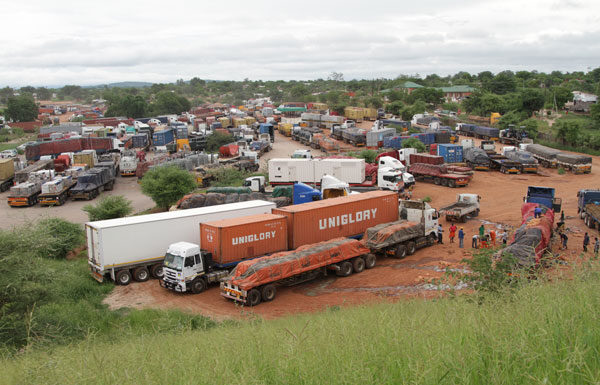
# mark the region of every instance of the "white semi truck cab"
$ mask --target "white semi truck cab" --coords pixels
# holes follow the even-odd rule
[[[177,292],[182,292],[191,291],[196,294],[205,290],[210,283],[218,282],[222,278],[226,277],[230,272],[225,269],[212,269],[212,261],[210,253],[202,252],[197,244],[186,242],[178,242],[170,245],[165,255],[163,267],[163,276],[160,282],[161,286]]]
[[[402,200],[400,204],[400,217],[409,221],[420,223],[424,225],[425,234],[423,235],[434,237],[436,233],[439,222],[439,215],[438,211],[430,206],[427,202],[408,200]]]
[[[409,187],[415,184],[414,176],[406,171],[406,166],[397,159],[387,156],[379,158],[378,165],[378,187],[395,191],[399,191],[398,182],[396,179],[400,178],[403,183],[403,187]]]

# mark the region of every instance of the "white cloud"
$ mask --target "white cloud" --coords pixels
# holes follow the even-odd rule
[[[292,4],[262,1],[192,2],[182,0],[160,1],[106,1],[89,6],[87,2],[61,1],[36,1],[3,3],[3,30],[0,38],[0,86],[79,84],[85,85],[128,80],[164,82],[196,76],[213,79],[312,79],[326,76],[332,71],[344,72],[346,79],[359,78],[393,77],[403,73],[454,73],[462,70],[472,72],[528,69],[573,71],[596,67],[600,61],[599,3],[593,1],[573,0],[555,2],[502,0],[476,1],[447,1],[435,0],[415,2],[377,0],[366,2],[330,1],[305,1]]]

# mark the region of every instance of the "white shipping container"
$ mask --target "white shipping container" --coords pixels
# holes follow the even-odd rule
[[[269,174],[269,181],[272,183],[293,183],[297,182],[310,183],[316,183],[320,182],[323,175],[328,174],[348,183],[358,184],[363,182],[365,178],[365,163],[364,159],[304,159],[276,158],[269,160],[268,164]]]
[[[108,273],[114,281],[115,274],[122,270],[145,266],[151,266],[162,263],[164,255],[170,244],[182,241],[200,244],[200,223],[218,220],[252,215],[269,213],[276,207],[275,203],[257,200],[192,209],[106,220],[85,223],[88,251],[88,262],[93,276],[101,282]]]
[[[342,181],[352,184],[361,184],[365,179],[365,159],[317,159],[312,161],[315,162],[315,174],[316,182],[320,182],[321,178],[326,174],[331,175]]]
[[[65,185],[63,179],[59,177],[44,183],[42,186],[41,190],[42,194],[56,194],[60,192],[61,192]]]

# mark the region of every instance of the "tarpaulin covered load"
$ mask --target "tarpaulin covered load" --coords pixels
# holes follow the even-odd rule
[[[478,147],[469,147],[463,149],[463,156],[466,161],[476,164],[483,165],[489,165],[489,158],[486,152],[482,149]]]
[[[209,193],[231,194],[239,194],[250,193],[251,191],[252,190],[248,187],[211,187],[206,191]]]
[[[556,159],[560,162],[566,163],[569,164],[591,164],[593,159],[589,156],[577,154],[573,154],[563,153],[561,152],[556,155]],[[528,145],[528,149],[529,151],[529,147]]]
[[[507,151],[505,154],[506,157],[511,160],[519,163],[525,165],[537,165],[537,160],[531,156],[531,154],[525,151],[516,150],[514,151]]]
[[[329,241],[302,246],[293,251],[283,252],[264,257],[242,262],[233,270],[226,280],[230,283],[238,286],[243,290],[248,290],[261,285],[290,277],[359,256],[367,254],[371,251],[358,240],[345,238],[337,238]]]
[[[366,134],[365,130],[357,128],[349,128],[347,129],[343,129],[342,132],[342,136],[343,138],[356,144],[365,144],[366,142]]]
[[[537,265],[550,242],[554,220],[554,211],[543,206],[533,203],[524,203],[521,208],[523,221],[521,225],[514,235],[509,246],[502,250],[501,255],[511,255],[516,258],[518,264],[523,267],[531,267]],[[540,218],[535,218],[534,209],[539,206],[542,210],[542,214]]]
[[[547,158],[554,159],[560,152],[560,151],[552,148],[537,144],[529,144],[527,147],[527,151],[533,154]]]
[[[212,193],[202,194],[193,194],[187,195],[178,201],[177,206],[180,209],[187,209],[212,206],[228,203],[234,203],[255,200],[265,200],[275,203],[278,208],[287,206],[291,204],[291,198],[285,197],[268,197],[264,194],[259,192],[251,192],[253,193],[231,194]]]
[[[498,138],[499,136],[499,128],[481,126],[477,126],[474,128],[474,132],[478,135],[491,138]]]
[[[235,144],[228,144],[223,146],[219,147],[219,152],[222,157],[233,157],[239,154],[239,146]]]
[[[404,220],[394,221],[396,222],[384,223],[367,229],[363,238],[363,242],[365,246],[373,250],[378,250],[403,242],[407,240],[416,238],[424,234],[424,226],[421,224]]]

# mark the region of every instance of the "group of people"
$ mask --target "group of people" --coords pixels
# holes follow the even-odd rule
[[[473,235],[472,240],[472,248],[488,248],[496,245],[498,236],[501,240],[503,245],[507,245],[508,235],[505,229],[499,236],[494,229],[486,230],[483,224],[479,228],[478,233]],[[459,248],[464,248],[464,244],[465,232],[463,227],[458,228],[455,224],[452,224],[449,229],[449,235],[450,243],[454,243],[454,239],[458,237]],[[437,236],[438,244],[443,244],[443,228],[441,224],[439,224],[437,230]]]
[[[590,237],[587,232],[586,232],[584,236],[583,243],[583,251],[585,252],[589,251],[587,249],[590,243]],[[596,257],[598,257],[598,254],[600,250],[600,241],[598,237],[595,237],[594,245],[594,249],[593,250]]]

